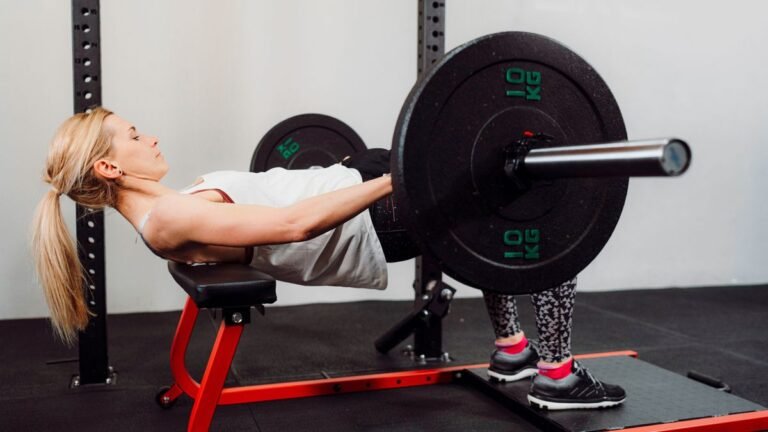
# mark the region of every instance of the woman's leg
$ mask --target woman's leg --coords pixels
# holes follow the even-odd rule
[[[578,279],[574,278],[554,288],[530,295],[535,312],[539,341],[539,352],[542,362],[546,364],[556,364],[568,361],[571,357],[572,318],[575,304],[575,294]]]
[[[510,295],[505,295],[487,291],[483,291],[483,295],[490,320],[492,324],[496,338],[496,343],[503,342],[517,343],[523,334],[518,318],[518,314],[516,304],[515,297]]]
[[[572,319],[575,301],[576,277],[555,288],[531,295],[536,315],[536,322],[539,334],[539,351],[538,374],[534,377],[528,399],[532,405],[554,410],[561,409],[574,409],[605,408],[619,405],[625,400],[626,394],[621,387],[599,381],[571,357],[571,341]]]
[[[483,291],[486,307],[496,336],[495,345],[496,349],[492,353],[488,370],[489,377],[495,380],[504,382],[509,381],[515,381],[532,376],[537,370],[537,362],[539,358],[536,349],[530,345],[523,332],[519,322],[515,297],[498,293]]]
[[[571,359],[571,327],[575,296],[576,279],[554,288],[531,295],[536,313],[536,321],[539,334],[539,347],[530,347],[520,325],[514,296],[483,291],[486,306],[494,329],[496,338],[495,342],[496,348],[492,355],[488,373],[491,377],[501,381],[515,381],[532,375],[543,368],[554,368]]]

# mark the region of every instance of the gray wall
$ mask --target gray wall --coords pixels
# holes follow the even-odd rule
[[[562,41],[588,59],[610,85],[624,113],[630,137],[681,136],[690,142],[696,155],[690,172],[678,180],[633,179],[622,221],[605,250],[581,276],[580,290],[595,290],[763,283],[768,277],[759,248],[768,242],[768,209],[761,193],[767,185],[766,68],[767,4],[756,0],[735,2],[594,0],[481,1],[447,0],[447,48],[484,34],[513,29],[542,33]],[[157,135],[171,168],[166,184],[181,188],[201,173],[221,169],[246,169],[255,144],[272,125],[289,116],[305,112],[321,112],[341,118],[355,128],[371,147],[388,147],[399,108],[415,78],[416,1],[308,0],[271,1],[151,0],[130,1],[102,0],[103,103],[137,125],[140,130]],[[33,274],[28,248],[28,220],[47,187],[40,180],[47,144],[57,125],[72,112],[70,2],[58,0],[0,0],[0,128],[4,150],[0,165],[0,194],[4,199],[0,235],[4,240],[0,258],[0,318],[45,316],[45,305]],[[111,312],[179,309],[184,298],[165,271],[165,264],[146,250],[128,223],[112,210],[106,215],[108,307]],[[391,287],[383,292],[337,288],[282,286],[279,304],[410,298],[413,264],[391,265]],[[65,210],[72,230],[74,206],[66,200]],[[460,296],[478,296],[478,291],[460,286]]]

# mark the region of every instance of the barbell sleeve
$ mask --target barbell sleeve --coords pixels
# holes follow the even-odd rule
[[[533,149],[524,156],[519,168],[528,177],[535,179],[549,179],[579,177],[626,177],[649,176],[677,176],[685,172],[690,165],[691,150],[685,141],[675,138],[661,138],[597,144]]]

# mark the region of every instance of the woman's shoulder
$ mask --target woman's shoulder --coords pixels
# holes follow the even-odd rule
[[[145,227],[144,236],[145,240],[158,250],[163,251],[172,251],[189,243],[191,232],[207,225],[210,218],[210,214],[215,211],[216,203],[210,201],[197,196],[179,193],[165,195],[156,199],[149,219]]]

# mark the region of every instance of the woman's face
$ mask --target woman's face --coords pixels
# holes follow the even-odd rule
[[[111,151],[109,156],[111,164],[126,175],[151,180],[159,181],[168,171],[168,165],[158,147],[158,137],[141,133],[131,124],[117,115],[111,114],[104,121],[104,126],[112,131]]]

